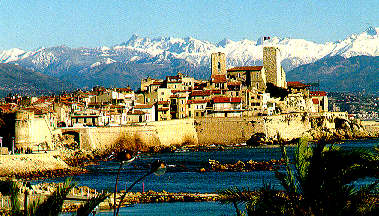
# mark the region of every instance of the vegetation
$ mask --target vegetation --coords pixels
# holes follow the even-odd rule
[[[271,83],[267,83],[267,86],[266,93],[270,93],[270,97],[281,98],[281,100],[285,100],[283,99],[288,96],[289,92],[288,90],[284,88],[278,87]]]
[[[44,199],[40,199],[32,202],[28,205],[21,208],[22,205],[19,199],[20,193],[20,189],[17,182],[9,180],[0,183],[0,190],[3,195],[8,195],[10,198],[11,209],[8,213],[13,216],[36,216],[40,215],[49,216],[58,216],[62,210],[64,201],[75,184],[72,183],[69,177],[65,182],[58,185],[53,193]],[[110,195],[106,193],[103,193],[93,197],[84,203],[77,211],[77,216],[85,216],[90,215],[93,210],[97,206],[107,198]]]
[[[378,215],[378,186],[379,161],[378,148],[373,152],[362,150],[344,150],[332,145],[328,146],[331,140],[324,139],[314,144],[309,144],[306,140],[301,139],[295,152],[294,159],[291,164],[287,155],[285,147],[282,147],[282,155],[286,163],[284,167],[285,171],[276,171],[276,176],[279,180],[283,189],[279,190],[268,184],[257,191],[251,191],[245,188],[240,189],[236,188],[231,188],[220,193],[222,203],[232,203],[236,207],[237,215],[242,214],[238,208],[238,203],[244,203],[246,206],[246,211],[247,215],[359,215]],[[358,187],[354,185],[355,181],[363,178],[369,178],[374,179],[374,183]]]

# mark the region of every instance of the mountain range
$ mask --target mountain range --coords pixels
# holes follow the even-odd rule
[[[16,48],[0,51],[0,63],[14,64],[59,79],[63,82],[70,82],[74,87],[89,88],[95,85],[102,85],[107,87],[116,86],[122,87],[128,85],[135,89],[139,87],[140,79],[149,76],[155,78],[161,78],[181,72],[192,77],[206,79],[210,77],[210,55],[214,52],[225,52],[227,59],[227,67],[250,65],[262,65],[262,51],[264,46],[275,46],[279,48],[282,65],[287,73],[287,80],[301,80],[326,82],[324,86],[336,86],[328,89],[335,90],[342,86],[344,91],[354,91],[359,85],[344,81],[345,85],[333,84],[327,80],[332,80],[338,82],[341,77],[342,71],[333,69],[344,63],[343,59],[348,59],[363,55],[355,61],[363,61],[367,57],[379,57],[379,28],[370,27],[365,31],[335,42],[317,43],[301,39],[271,37],[267,41],[262,37],[255,41],[249,40],[234,41],[225,39],[217,43],[199,40],[190,37],[184,38],[163,37],[151,38],[134,35],[125,42],[111,47],[83,48],[72,48],[65,46],[42,48],[31,51],[26,51]],[[370,71],[379,68],[374,66],[365,68],[366,76],[359,76],[368,80],[376,74]],[[344,78],[349,79],[350,64],[344,66]],[[355,64],[355,77],[364,70],[356,69],[363,64]],[[371,92],[378,92],[378,86],[375,82],[372,88],[366,89]],[[326,60],[321,73],[319,66]],[[366,60],[372,63],[377,61]]]

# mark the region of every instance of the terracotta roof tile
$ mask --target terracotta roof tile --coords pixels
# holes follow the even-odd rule
[[[287,86],[290,88],[303,88],[308,87],[310,86],[297,81],[292,81],[294,82],[287,82]]]
[[[234,67],[227,70],[228,72],[239,71],[258,71],[262,70],[263,66],[243,66],[239,67]]]
[[[132,111],[133,110],[128,111],[127,115],[128,114],[129,115],[142,115],[146,114],[146,113],[140,110],[134,110]]]
[[[327,96],[327,93],[324,91],[311,91],[310,94],[310,96]]]
[[[206,91],[200,90],[194,90],[196,91],[192,91],[191,94],[192,98],[194,96],[209,96],[211,95],[211,91],[209,90],[204,90]]]
[[[170,101],[158,101],[158,105],[165,105],[170,104]]]
[[[212,76],[211,78],[213,83],[225,83],[227,82],[226,75],[212,75]]]
[[[209,100],[189,100],[188,99],[187,104],[194,104],[205,103],[209,102]]]
[[[213,99],[214,103],[241,103],[241,98],[239,97],[225,97],[222,96],[218,97],[214,97]]]
[[[241,84],[241,82],[228,82],[227,85],[230,86],[240,86]]]
[[[137,105],[135,105],[134,108],[137,109],[148,109],[152,108],[153,105],[141,104]]]
[[[168,111],[170,109],[167,107],[162,107],[157,109],[159,110],[157,111]]]

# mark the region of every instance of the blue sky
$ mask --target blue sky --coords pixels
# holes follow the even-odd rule
[[[338,0],[298,0],[276,1],[267,0],[255,1],[232,0],[228,1],[198,0],[157,0],[153,1],[135,0],[122,0],[118,1],[108,0],[63,0],[59,1],[49,0],[0,0],[0,50],[17,47],[22,49],[31,50],[42,46],[46,47],[64,45],[72,47],[87,47],[110,46],[127,41],[133,33],[143,36],[154,37],[163,36],[182,37],[191,36],[198,39],[217,42],[225,38],[233,40],[239,40],[243,39],[256,40],[262,35],[297,38],[301,38],[317,42],[336,41],[354,33],[362,32],[368,27],[368,23],[373,26],[379,27],[379,0],[354,0],[350,1]]]

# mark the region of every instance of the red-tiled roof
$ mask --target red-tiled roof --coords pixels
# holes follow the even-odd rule
[[[158,105],[163,105],[170,104],[170,101],[158,101]]]
[[[166,79],[183,79],[179,76],[166,76]]]
[[[313,98],[312,100],[313,104],[319,104],[319,100],[317,98]]]
[[[116,88],[116,91],[131,92],[133,90],[129,88]]]
[[[212,75],[212,82],[215,83],[225,83],[227,82],[226,77],[226,75]]]
[[[155,81],[150,85],[162,85],[164,83],[160,81]]]
[[[215,104],[216,103],[241,103],[241,98],[239,97],[224,97],[220,96],[222,97],[214,97],[213,99]]]
[[[211,90],[211,93],[214,94],[221,94],[221,90]]]
[[[310,94],[312,96],[325,96],[328,94],[324,91],[311,91]]]
[[[263,66],[240,66],[242,67],[237,67],[231,68],[227,70],[228,72],[239,71],[258,71],[262,70]]]
[[[142,115],[146,114],[146,113],[140,110],[134,110],[132,111],[133,110],[128,111],[127,115],[128,114],[129,115]]]
[[[137,109],[148,109],[152,108],[153,105],[141,104],[137,105],[135,105],[134,108]]]
[[[206,103],[209,101],[207,100],[189,100],[188,99],[187,104],[193,104]]]
[[[168,111],[170,109],[167,107],[162,107],[157,109],[159,110],[157,111]]]
[[[202,91],[204,90],[195,90],[191,92],[191,96],[210,96],[211,92],[208,90]]]
[[[230,86],[240,86],[241,84],[241,82],[228,82],[227,85]]]
[[[292,81],[294,82],[287,82],[287,86],[290,88],[303,88],[308,87],[310,86],[297,81]]]
[[[184,92],[188,92],[191,90],[174,90],[176,89],[170,91],[173,93]]]

